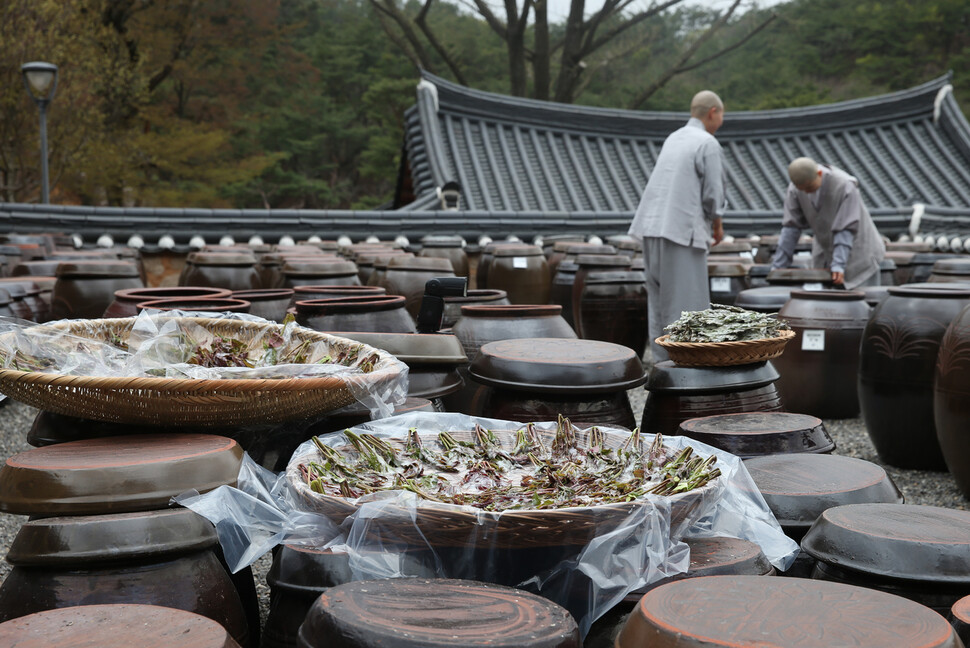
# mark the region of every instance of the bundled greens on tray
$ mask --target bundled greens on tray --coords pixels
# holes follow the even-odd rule
[[[470,506],[489,511],[575,507],[632,501],[647,494],[670,495],[698,488],[720,475],[714,454],[706,458],[695,455],[691,447],[675,453],[665,447],[659,433],[646,448],[637,429],[619,447],[608,447],[604,433],[594,426],[583,441],[568,419],[560,418],[555,435],[540,434],[531,423],[517,430],[511,443],[504,444],[495,433],[476,424],[469,440],[462,440],[447,431],[428,436],[411,427],[406,439],[382,439],[369,434],[345,430],[349,445],[331,447],[313,437],[321,458],[299,464],[300,475],[313,492],[352,499],[381,490],[410,490],[426,500]]]
[[[754,340],[778,337],[780,331],[789,329],[787,323],[765,314],[733,306],[713,304],[709,310],[684,312],[679,319],[664,328],[671,342],[720,342]]]

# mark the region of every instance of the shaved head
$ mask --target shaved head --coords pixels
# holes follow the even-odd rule
[[[819,168],[817,164],[813,159],[806,157],[800,157],[795,159],[789,164],[788,173],[791,181],[797,187],[801,187],[814,181],[818,174]]]
[[[702,90],[692,98],[690,106],[690,112],[692,117],[701,118],[708,114],[711,108],[715,108],[723,112],[724,107],[722,102],[718,95],[711,91],[707,90]]]

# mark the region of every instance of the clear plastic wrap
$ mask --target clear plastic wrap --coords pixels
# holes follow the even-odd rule
[[[356,400],[365,405],[375,417],[389,416],[396,405],[405,402],[408,387],[407,366],[389,353],[346,339],[312,332],[292,322],[282,325],[247,314],[144,310],[136,317],[123,320],[63,320],[41,324],[2,317],[0,323],[0,368],[60,375],[95,377],[192,379],[196,380],[243,379],[278,379],[340,377]],[[375,370],[388,379],[367,380]]]
[[[416,573],[500,583],[531,591],[561,604],[573,614],[585,635],[593,621],[619,602],[629,592],[688,569],[690,554],[683,537],[719,535],[743,538],[757,543],[774,566],[785,570],[797,555],[798,545],[784,535],[739,458],[684,437],[664,437],[665,445],[678,450],[689,445],[702,456],[716,455],[721,476],[701,489],[669,497],[648,495],[624,504],[536,512],[515,510],[494,513],[475,508],[429,501],[407,491],[386,491],[340,502],[337,509],[319,506],[296,467],[318,451],[311,441],[298,447],[286,471],[275,477],[247,459],[240,473],[237,488],[224,487],[204,495],[185,493],[175,500],[215,522],[230,568],[240,570],[276,544],[305,545],[347,553],[352,580],[403,576]],[[375,421],[351,429],[381,438],[404,438],[411,427],[427,433],[472,429],[476,423],[489,430],[517,430],[519,423],[456,414],[417,412]],[[326,445],[339,446],[347,443],[343,432],[321,438]],[[536,424],[539,429],[555,431],[556,422]]]

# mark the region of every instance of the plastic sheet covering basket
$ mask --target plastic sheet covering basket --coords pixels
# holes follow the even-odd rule
[[[717,342],[672,342],[667,334],[656,339],[656,343],[667,351],[670,360],[679,365],[686,366],[733,366],[765,361],[778,357],[783,353],[785,346],[795,335],[794,330],[781,330],[777,337],[752,340]]]
[[[23,352],[24,346],[37,349],[58,345],[58,341],[69,340],[77,352],[89,340],[95,356],[107,346],[122,355],[137,318],[66,320],[28,328],[6,327],[0,338],[0,393],[38,408],[60,414],[107,422],[218,427],[272,423],[305,419],[360,401],[386,403],[390,412],[395,398],[405,398],[407,367],[387,352],[350,340],[292,325],[285,331],[286,345],[315,349],[313,357],[308,356],[305,374],[295,365],[282,365],[275,377],[270,366],[247,377],[245,371],[226,378],[166,377],[134,373],[113,376],[99,364],[97,375],[80,375],[76,365],[69,373],[55,363],[48,368],[29,367],[27,371],[13,356]],[[284,333],[284,326],[247,315],[211,318],[174,316],[165,323],[191,326],[235,343],[255,343],[275,333]],[[320,353],[352,359],[326,373],[318,358]]]

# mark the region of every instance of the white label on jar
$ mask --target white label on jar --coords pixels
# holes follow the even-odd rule
[[[811,258],[811,255],[812,256],[810,251],[799,251],[794,254],[794,258]]]
[[[744,251],[740,253],[740,257],[749,260],[753,260],[754,258],[754,252]]]
[[[801,347],[803,351],[824,351],[825,345],[825,330],[804,330],[802,334],[802,345]]]
[[[711,292],[724,293],[730,292],[730,277],[710,277],[710,286]]]
[[[758,247],[753,245],[751,253],[751,257],[752,259],[756,256],[758,251]]]
[[[806,291],[818,291],[823,290],[823,285],[819,282],[810,282],[803,284],[802,288]]]
[[[528,266],[527,257],[513,257],[513,268],[527,268]]]

